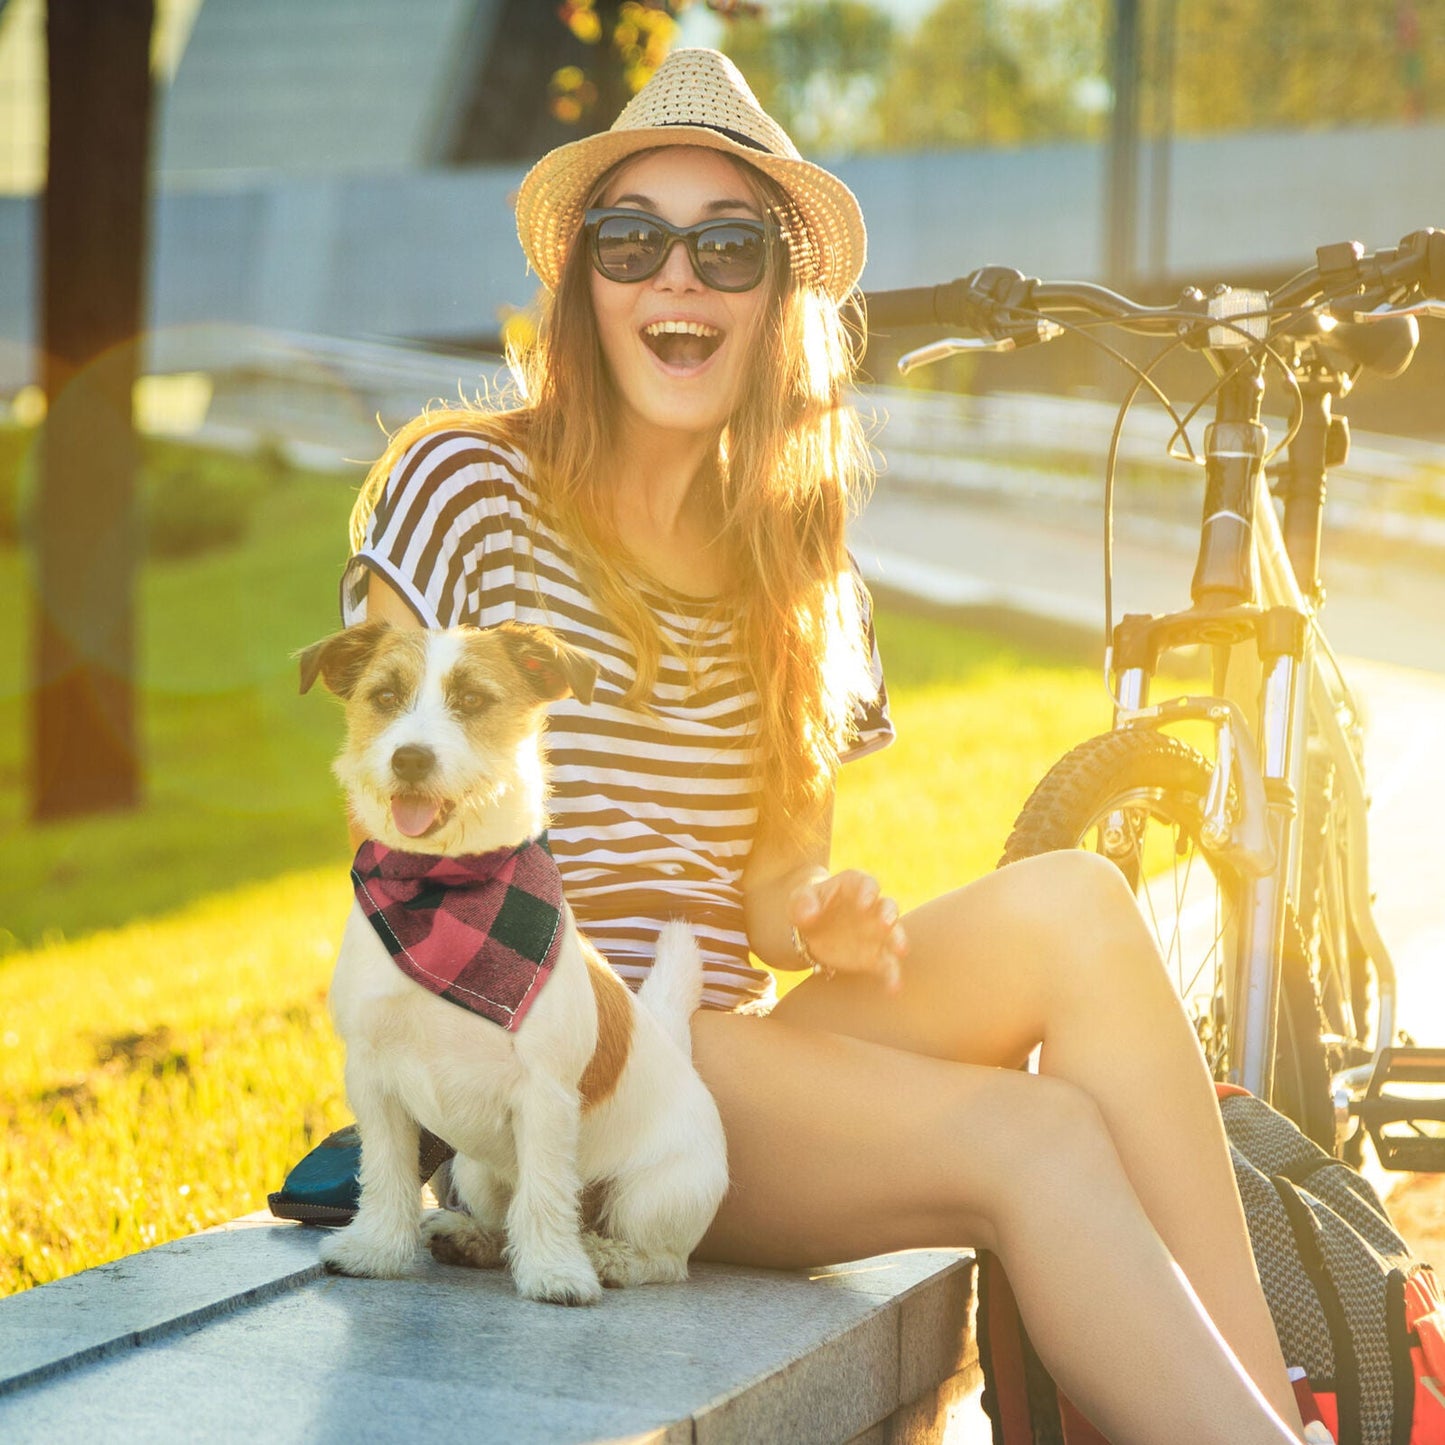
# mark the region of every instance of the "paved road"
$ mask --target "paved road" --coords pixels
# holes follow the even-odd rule
[[[1438,836],[1445,830],[1445,570],[1429,571],[1384,557],[1357,556],[1327,569],[1326,626],[1368,708],[1367,766],[1373,798],[1371,874],[1378,892],[1377,915],[1401,977],[1400,1023],[1422,1042],[1445,1042],[1445,873]],[[1085,511],[928,496],[882,485],[852,533],[853,547],[870,578],[927,594],[942,603],[1015,608],[1057,621],[1102,628],[1101,520]],[[1115,612],[1170,609],[1187,603],[1193,557],[1186,538],[1154,524],[1116,538]]]
[[[946,578],[963,579],[973,596],[996,595],[1054,616],[1096,624],[1102,637],[1102,521],[1098,509],[1051,499],[1003,501],[965,493],[934,496],[887,485],[886,477],[854,532],[855,544],[879,553],[880,575],[887,577],[891,561],[925,564],[928,579],[943,588]],[[1324,569],[1328,596],[1324,620],[1339,654],[1445,674],[1445,554],[1434,567],[1409,563],[1378,545],[1346,557],[1325,557]],[[1115,611],[1160,611],[1187,605],[1196,533],[1148,520],[1118,518],[1115,542]]]

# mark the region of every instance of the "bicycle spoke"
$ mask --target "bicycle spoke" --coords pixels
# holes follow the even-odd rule
[[[1137,878],[1136,896],[1160,949],[1166,968],[1198,1031],[1212,1069],[1222,1064],[1223,1044],[1220,1009],[1230,925],[1227,896],[1207,859],[1202,857],[1190,829],[1155,800],[1147,806],[1120,809],[1128,824],[1129,852],[1122,856],[1109,854],[1102,841],[1102,822],[1096,847]]]

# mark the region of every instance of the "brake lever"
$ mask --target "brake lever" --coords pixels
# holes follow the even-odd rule
[[[1396,317],[1423,317],[1437,319],[1445,319],[1445,300],[1431,299],[1406,306],[1352,313],[1351,320],[1357,323],[1368,323],[1381,321]]]
[[[1045,318],[1036,318],[1028,322],[1012,324],[1003,335],[965,338],[955,337],[945,338],[907,352],[897,362],[899,373],[906,375],[912,371],[961,353],[1003,353],[1015,350],[1022,346],[1048,341],[1064,333],[1065,327]]]
[[[986,337],[962,338],[952,337],[942,339],[912,350],[899,357],[897,367],[900,374],[907,375],[915,370],[945,359],[952,355],[969,352],[1008,352],[1017,348],[1013,337],[992,338]]]

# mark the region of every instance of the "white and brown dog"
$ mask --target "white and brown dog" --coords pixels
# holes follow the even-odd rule
[[[346,702],[347,742],[334,767],[367,838],[352,873],[358,900],[346,927],[329,998],[333,1017],[347,1047],[346,1086],[362,1137],[361,1200],[354,1222],[321,1246],[324,1262],[343,1273],[388,1278],[408,1271],[424,1233],[437,1258],[486,1267],[507,1262],[522,1296],[567,1304],[593,1302],[606,1285],[680,1280],[727,1187],[725,1143],[716,1105],[690,1062],[689,1019],[700,999],[701,964],[691,931],[679,922],[664,926],[651,975],[636,1000],[577,929],[544,841],[547,813],[541,735],[545,704],[570,693],[588,702],[596,669],[544,629],[511,624],[491,629],[405,630],[377,621],[336,633],[301,653],[301,691],[319,678]],[[419,1125],[453,1145],[451,1189],[469,1214],[440,1210],[423,1218],[417,1171]],[[580,1227],[583,1187],[595,1203],[595,1230]]]

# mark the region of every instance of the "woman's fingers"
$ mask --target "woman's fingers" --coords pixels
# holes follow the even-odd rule
[[[815,926],[822,928],[842,922],[855,922],[881,902],[877,881],[858,870],[847,870],[802,886],[794,893],[790,910],[791,920],[801,928]]]
[[[898,924],[899,910],[895,901],[883,895],[876,879],[858,870],[847,870],[798,889],[790,903],[790,918],[806,936],[811,952],[825,965],[847,971],[877,972],[891,992],[901,986],[901,961],[908,949],[905,932]]]
[[[816,923],[822,910],[823,902],[820,891],[821,884],[816,883],[807,883],[796,889],[790,897],[788,909],[789,922],[801,929],[807,929]]]

